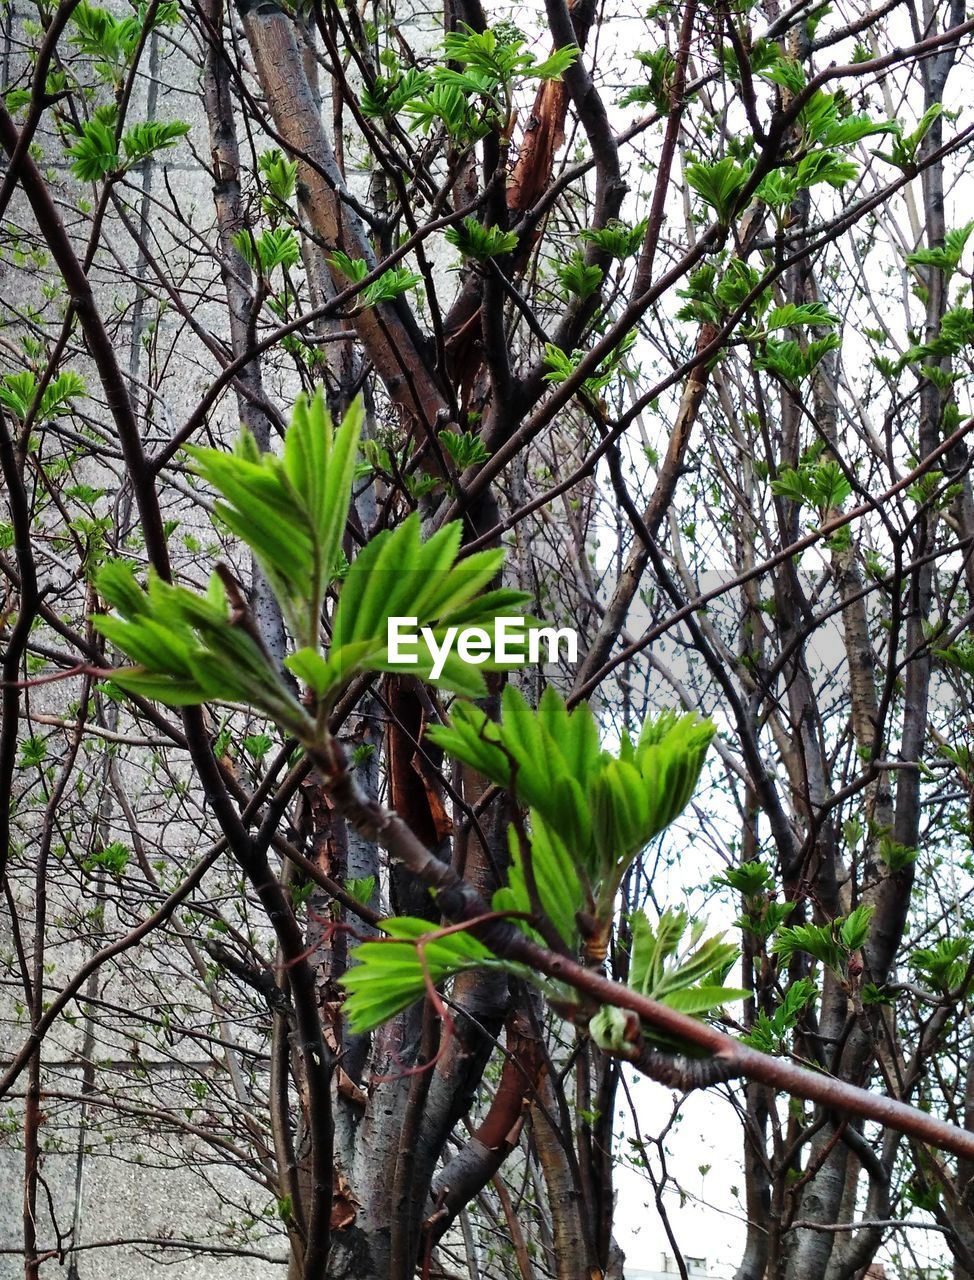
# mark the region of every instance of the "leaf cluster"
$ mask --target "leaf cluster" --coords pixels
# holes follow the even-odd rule
[[[348,994],[343,1007],[352,1034],[367,1032],[398,1014],[424,996],[428,991],[463,970],[488,967],[503,967],[488,949],[468,932],[462,929],[435,937],[429,921],[408,916],[383,920],[382,927],[388,939],[361,943],[354,951],[356,963],[338,980]]]
[[[74,371],[66,370],[49,381],[42,394],[38,412],[38,419],[43,422],[70,410],[72,400],[87,394],[87,388],[84,379]],[[38,386],[37,374],[28,370],[17,373],[3,375],[0,379],[0,403],[23,422],[26,418],[37,394]]]
[[[785,1052],[787,1036],[793,1031],[801,1014],[815,998],[818,990],[814,981],[808,978],[800,978],[789,987],[780,1005],[770,1015],[760,1011],[749,1033],[743,1037],[745,1043],[762,1052],[772,1054]]]
[[[366,309],[396,299],[421,282],[422,276],[405,268],[396,267],[389,269],[363,289],[359,297],[360,305]],[[328,257],[329,265],[352,282],[357,283],[365,279],[371,269],[364,258],[353,258],[341,251],[336,251]]]
[[[85,0],[72,11],[71,21],[76,29],[71,41],[80,51],[95,58],[94,69],[101,77],[116,87],[121,84],[126,70],[137,48],[147,25],[152,29],[176,25],[180,20],[179,4],[174,0],[164,0],[153,8],[147,2],[134,5],[135,12],[121,18]]]
[[[543,62],[524,50],[524,36],[510,23],[500,23],[479,32],[465,25],[445,37],[442,49],[443,61],[428,71],[413,67],[403,68],[391,49],[381,55],[384,71],[362,94],[361,107],[366,117],[388,119],[403,114],[409,118],[411,128],[427,133],[440,127],[459,144],[472,144],[492,129],[508,127],[513,92],[518,84],[538,80],[558,79],[577,59],[579,50],[573,44],[557,50]]]
[[[823,925],[807,924],[786,927],[779,930],[772,950],[787,963],[796,952],[804,952],[841,976],[845,973],[850,956],[863,946],[868,936],[870,923],[875,907],[869,904],[861,904],[845,917],[839,917]]]
[[[126,171],[160,151],[171,148],[189,132],[190,124],[179,121],[164,122],[150,121],[134,124],[118,138],[117,109],[112,105],[97,108],[90,119],[80,125],[76,141],[66,149],[72,160],[71,171],[80,181],[93,182]]]
[[[619,757],[601,749],[593,714],[584,703],[569,713],[561,697],[549,687],[533,712],[516,689],[509,685],[503,693],[501,721],[494,722],[477,706],[456,704],[449,726],[435,726],[428,732],[432,742],[507,790],[531,812],[531,854],[538,888],[548,879],[560,892],[540,899],[542,907],[566,940],[577,932],[558,896],[567,887],[575,908],[591,913],[600,924],[610,920],[618,887],[633,859],[682,812],[692,795],[715,730],[712,722],[668,711],[646,722],[636,743],[624,735]],[[515,874],[497,905],[499,909],[531,910],[518,848],[512,850]],[[569,850],[575,873],[566,871],[565,853]]]
[[[445,239],[465,257],[484,262],[491,258],[504,255],[514,250],[518,242],[517,233],[507,232],[496,226],[484,226],[473,215],[468,215],[460,224],[446,228],[443,234]]]
[[[805,462],[797,468],[782,468],[777,479],[771,482],[772,492],[797,504],[814,506],[823,519],[829,512],[842,506],[852,491],[852,485],[836,461],[830,459],[822,462]]]
[[[743,989],[724,986],[726,974],[739,955],[737,947],[723,942],[723,934],[701,939],[706,925],[703,921],[692,922],[686,947],[679,951],[690,921],[685,911],[664,910],[655,929],[644,911],[636,911],[630,918],[632,937],[629,968],[629,986],[642,995],[692,1017],[701,1017],[714,1014],[726,1003],[742,998],[747,994]],[[589,1030],[597,1044],[609,1051],[621,1051],[625,1020],[620,1010],[606,1006],[590,1020]],[[692,1056],[698,1052],[693,1047],[664,1034],[644,1028],[645,1038],[655,1047]]]

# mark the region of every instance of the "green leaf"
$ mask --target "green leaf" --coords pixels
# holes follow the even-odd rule
[[[966,938],[945,939],[940,940],[931,947],[915,949],[909,959],[909,965],[919,973],[939,991],[949,992],[959,986],[967,971],[970,942]]]
[[[792,57],[780,56],[770,65],[761,69],[758,74],[764,79],[787,89],[797,94],[805,87],[805,73],[800,63]]]
[[[567,847],[556,833],[548,827],[537,811],[532,811],[528,853],[541,908],[568,947],[574,948],[578,941],[577,913],[587,905],[581,880]],[[495,893],[492,905],[495,910],[514,911],[531,914],[532,908],[524,862],[524,852],[515,828],[511,826],[508,833],[511,862],[507,887]],[[516,921],[525,931],[532,932],[524,922]]]
[[[123,842],[111,842],[84,859],[82,864],[85,870],[103,869],[115,876],[122,876],[131,858],[131,851]]]
[[[87,384],[82,376],[73,371],[66,370],[50,381],[42,395],[39,414],[42,420],[47,420],[70,408],[70,401],[87,394]]]
[[[448,429],[438,432],[438,439],[446,452],[459,470],[488,461],[490,455],[479,436],[472,432],[461,433]]]
[[[331,671],[327,663],[316,648],[306,647],[284,658],[284,666],[319,697],[323,696],[328,691],[331,675]]]
[[[700,194],[704,201],[713,208],[720,222],[728,223],[733,215],[738,197],[748,180],[749,172],[729,156],[717,162],[709,164],[699,163],[688,165],[686,169],[686,179],[689,185]]]
[[[342,251],[336,251],[328,257],[327,261],[332,268],[354,283],[358,283],[369,274],[369,265],[365,258],[352,259]]]
[[[603,279],[603,271],[597,264],[587,265],[581,252],[576,249],[567,262],[556,269],[558,278],[566,294],[577,297],[583,301],[595,295],[598,291]]]
[[[555,51],[546,59],[533,65],[528,72],[530,78],[536,78],[542,80],[558,80],[577,60],[580,55],[580,51],[576,45],[565,45]]]
[[[853,162],[832,151],[822,150],[813,152],[799,160],[795,170],[795,176],[799,188],[807,188],[823,182],[837,189],[841,189],[858,175],[858,166]]]
[[[725,886],[739,893],[746,898],[754,898],[763,895],[774,887],[773,873],[768,865],[760,860],[749,860],[734,868],[730,868],[722,875],[713,877],[711,883],[716,886]]]
[[[36,375],[31,370],[18,373],[4,375],[0,381],[0,403],[22,420],[26,418],[35,397],[37,389]]]
[[[364,307],[370,307],[394,300],[422,282],[422,276],[405,268],[393,268],[385,272],[376,280],[366,287],[361,296],[361,302]]]
[[[763,322],[763,327],[768,331],[780,328],[811,325],[833,326],[839,324],[839,318],[827,309],[826,304],[818,302],[800,304],[788,303],[769,312]]]
[[[481,593],[498,572],[504,556],[503,549],[480,552],[457,562],[461,532],[459,522],[446,525],[425,542],[421,541],[419,515],[414,513],[395,529],[383,531],[360,552],[345,575],[333,625],[329,661],[338,679],[345,680],[358,670],[401,671],[471,696],[481,696],[484,686],[480,668],[451,653],[440,670],[431,646],[422,638],[407,657],[394,657],[390,649],[389,619],[411,619],[410,631],[428,627],[438,648],[444,648],[450,628],[454,639],[461,627],[479,627],[488,633],[490,650],[494,650],[494,630],[502,610],[523,607],[528,596],[510,591]],[[482,664],[486,670],[495,664],[490,659]]]
[[[300,260],[300,247],[295,234],[288,226],[264,231],[256,241],[247,228],[237,232],[231,237],[235,246],[252,270],[258,270],[268,278],[277,266],[290,267],[296,265]]]
[[[443,234],[448,243],[454,247],[465,257],[483,261],[512,252],[517,247],[518,237],[516,233],[505,231],[495,226],[483,226],[473,215],[468,215],[460,224],[446,228]]]
[[[871,918],[875,911],[875,906],[868,904],[861,904],[848,915],[841,925],[839,933],[843,945],[850,951],[858,950],[863,946],[868,936]]]
[[[283,684],[269,659],[251,636],[231,621],[220,581],[214,574],[206,597],[164,582],[150,569],[147,592],[137,587],[133,566],[116,560],[98,572],[95,588],[117,611],[119,616],[95,616],[94,627],[138,666],[114,670],[112,680],[123,689],[150,697],[171,706],[193,705],[213,700],[242,701],[262,711],[288,731],[306,739],[311,728],[303,710]]]
[[[662,913],[655,930],[644,911],[634,912],[630,918],[632,941],[630,959],[629,984],[635,991],[692,1016],[712,1013],[726,1003],[744,997],[748,992],[723,986],[723,976],[739,956],[737,947],[721,942],[722,934],[700,941],[704,926],[702,922],[691,929],[689,945],[678,957],[680,945],[687,931],[688,919],[686,912],[667,909]]]
[[[814,999],[817,994],[816,984],[810,979],[802,978],[791,985],[785,995],[784,999],[771,1016],[760,1010],[749,1035],[743,1037],[744,1042],[754,1048],[766,1053],[778,1053],[785,1049],[785,1037],[794,1029],[802,1012]]]
[[[66,150],[73,160],[71,171],[75,177],[84,182],[95,182],[117,171],[120,167],[120,160],[117,148],[114,124],[96,116],[82,125],[79,139]]]
[[[644,85],[637,85],[627,90],[619,100],[619,107],[635,104],[650,104],[661,114],[669,114],[672,92],[677,65],[676,61],[664,44],[652,51],[637,51],[634,56],[649,73],[648,83]]]
[[[190,124],[183,122],[158,122],[152,121],[137,124],[128,129],[122,136],[122,145],[128,164],[133,165],[159,151],[173,147],[190,129]]]
[[[334,577],[351,496],[351,487],[363,414],[361,402],[354,403],[338,430],[334,429],[320,389],[311,401],[299,396],[286,434],[283,460],[270,453],[260,455],[248,433],[243,431],[233,455],[219,450],[188,447],[196,472],[227,499],[216,506],[219,517],[252,549],[280,603],[286,619],[302,648],[315,649],[318,644],[321,609],[328,584]]]
[[[624,260],[638,253],[641,249],[648,224],[648,219],[644,219],[634,225],[628,224],[617,219],[610,219],[603,228],[584,228],[580,234],[582,240],[593,245],[601,252],[615,259]]]
[[[662,1003],[680,1012],[693,1016],[712,1013],[726,1003],[745,998],[749,993],[743,989],[711,985],[673,991],[663,997]]]
[[[344,887],[351,897],[362,906],[367,906],[372,900],[377,884],[377,878],[373,875],[362,877],[347,877],[344,882]]]
[[[906,256],[907,265],[925,265],[937,268],[945,272],[948,276],[958,268],[967,242],[974,228],[974,220],[946,233],[943,246],[920,249]]]
[[[422,998],[428,991],[428,980],[435,986],[466,969],[500,964],[491,952],[469,933],[459,931],[435,938],[429,921],[405,917],[386,920],[381,926],[391,940],[361,943],[352,953],[355,964],[338,980],[349,994],[343,1006],[351,1033],[359,1034],[372,1030]]]

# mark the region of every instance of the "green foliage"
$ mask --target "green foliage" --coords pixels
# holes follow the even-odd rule
[[[124,153],[129,165],[133,165],[159,151],[171,148],[184,136],[189,132],[190,124],[183,122],[159,122],[154,121],[140,123],[133,126],[124,133],[121,140]]]
[[[360,303],[366,308],[393,301],[421,283],[423,277],[407,268],[390,268],[363,290]]]
[[[717,267],[711,263],[707,263],[692,272],[684,288],[677,291],[677,296],[688,300],[686,305],[677,311],[677,320],[712,324],[716,326],[721,323],[722,315],[716,299]]]
[[[448,630],[471,626],[482,627],[492,637],[497,617],[525,605],[526,594],[501,588],[479,594],[498,573],[505,553],[500,549],[478,552],[457,563],[461,534],[459,521],[444,526],[425,542],[421,542],[419,514],[413,514],[394,530],[386,530],[372,539],[356,558],[344,580],[332,626],[332,640],[326,676],[337,685],[359,670],[396,671],[415,675],[469,696],[481,696],[485,688],[480,668],[467,664],[453,651],[446,658],[439,675],[434,679],[435,658],[426,640],[420,640],[415,663],[393,662],[388,653],[387,619],[396,616],[417,618],[417,627],[429,626],[438,645],[443,643]]]
[[[11,115],[15,115],[29,105],[32,99],[31,89],[21,88],[9,88],[2,95],[5,107]]]
[[[861,904],[846,917],[839,917],[824,925],[806,924],[780,928],[773,949],[786,964],[797,951],[805,952],[841,976],[845,971],[850,955],[863,946],[868,936],[870,921],[875,908],[868,904]]]
[[[749,178],[749,170],[740,165],[731,157],[726,157],[718,162],[689,164],[686,169],[686,179],[691,188],[698,192],[704,201],[713,208],[719,222],[728,224],[735,211],[738,198]]]
[[[187,448],[197,473],[223,496],[214,509],[220,520],[253,549],[300,646],[316,649],[323,599],[337,562],[350,501],[352,477],[362,418],[362,407],[357,403],[335,431],[320,391],[311,402],[302,397],[296,403],[281,459],[272,453],[261,454],[251,434],[244,429],[232,454],[217,449]]]
[[[85,859],[83,863],[84,868],[89,871],[99,869],[107,871],[114,876],[122,876],[130,860],[131,852],[123,842],[113,842],[104,846]]]
[[[253,636],[232,621],[221,581],[213,574],[206,596],[166,583],[150,570],[147,591],[138,587],[132,564],[115,560],[106,563],[95,578],[98,592],[116,611],[117,616],[98,615],[93,619],[96,629],[139,666],[113,671],[113,682],[128,692],[159,700],[171,706],[192,705],[208,701],[241,701],[264,712],[287,730],[306,740],[309,732],[308,718],[279,677],[273,664]]]
[[[891,368],[891,373],[897,375],[910,364],[922,364],[922,374],[935,381],[939,373],[943,372],[926,361],[941,361],[953,357],[969,346],[974,345],[974,314],[969,307],[955,306],[946,312],[942,319],[939,334],[929,342],[912,345]]]
[[[941,661],[956,668],[968,676],[974,676],[974,643],[969,639],[963,638],[944,648],[935,648],[933,652]]]
[[[444,449],[459,470],[488,461],[490,456],[481,439],[476,433],[470,432],[461,433],[448,429],[438,432],[438,438]]]
[[[87,393],[86,383],[80,375],[68,369],[51,379],[43,392],[38,412],[38,420],[45,421],[71,410],[71,401]],[[0,379],[0,404],[16,415],[21,421],[25,420],[36,397],[38,386],[37,375],[30,370],[4,376]]]
[[[716,886],[727,887],[741,894],[746,898],[753,898],[770,890],[774,887],[773,873],[768,865],[760,860],[749,860],[736,867],[730,868],[721,875],[713,877],[711,883]]]
[[[614,259],[624,260],[638,253],[642,246],[648,224],[648,219],[643,219],[634,225],[630,225],[617,219],[610,219],[603,228],[584,228],[580,233],[580,239],[593,245],[601,252]]]
[[[422,277],[406,268],[391,268],[370,284],[361,292],[359,301],[364,309],[391,301],[400,296],[421,282]],[[353,259],[343,252],[337,251],[328,258],[329,265],[354,283],[362,281],[369,273],[369,265],[365,259]]]
[[[943,271],[949,277],[958,268],[968,240],[974,228],[974,219],[961,227],[948,231],[945,236],[943,245],[931,248],[922,248],[906,255],[906,263],[911,266],[923,265],[933,267]]]
[[[483,91],[483,85],[509,85],[517,79],[558,80],[577,60],[579,50],[573,45],[564,46],[540,63],[533,54],[523,52],[524,38],[511,24],[501,24],[479,32],[462,23],[462,30],[447,34],[442,45],[445,60],[458,63],[466,69],[475,91]],[[467,88],[467,81],[462,78],[456,82]]]
[[[266,185],[269,194],[262,202],[262,208],[269,217],[277,217],[287,204],[295,195],[298,165],[297,161],[290,161],[275,147],[260,155],[258,163],[259,171]]]
[[[343,1006],[350,1032],[359,1034],[373,1029],[422,998],[430,989],[465,969],[500,966],[499,962],[486,947],[466,931],[460,930],[436,936],[429,922],[421,919],[403,917],[384,921],[382,927],[389,939],[362,943],[354,951],[356,962],[339,980],[349,994]]]
[[[803,348],[796,340],[785,340],[767,339],[755,355],[755,363],[758,368],[766,369],[788,383],[796,385],[811,375],[828,352],[839,348],[841,344],[838,334],[830,333],[821,338],[808,342]]]
[[[890,835],[883,835],[878,842],[878,851],[881,859],[891,873],[896,873],[913,864],[918,856],[919,849],[906,846],[893,840]]]
[[[119,170],[120,164],[116,138],[115,111],[114,107],[107,110],[98,110],[93,117],[81,125],[77,141],[66,150],[72,158],[71,172],[81,181],[95,182]]]
[[[67,150],[73,161],[70,171],[81,181],[94,182],[132,167],[159,151],[171,148],[189,132],[190,126],[184,122],[142,122],[132,126],[121,135],[122,161],[117,136],[117,108],[112,105],[97,108],[90,119],[80,126],[77,139]]]
[[[782,468],[777,479],[772,481],[771,488],[774,493],[800,505],[807,504],[815,506],[822,517],[832,510],[840,507],[852,493],[852,486],[837,462],[832,459],[821,462],[809,462],[801,464],[798,468]]]
[[[625,736],[619,758],[601,749],[592,713],[584,704],[569,713],[559,695],[549,687],[533,712],[515,688],[509,685],[502,695],[502,720],[493,723],[479,707],[456,703],[449,726],[433,726],[427,733],[435,744],[506,789],[531,810],[532,832],[541,830],[542,860],[550,849],[553,878],[561,874],[559,840],[574,861],[582,896],[576,898],[575,909],[587,909],[600,923],[611,919],[617,889],[632,860],[682,812],[694,791],[715,728],[711,722],[669,711],[647,720],[635,745]]]
[[[372,900],[377,884],[377,878],[373,875],[362,877],[347,877],[344,882],[344,888],[351,897],[362,906],[367,906]]]
[[[770,311],[763,321],[763,328],[768,331],[788,327],[813,326],[833,326],[839,324],[839,318],[827,309],[826,304],[818,302],[799,304],[787,303]]]
[[[241,744],[245,752],[258,762],[264,758],[274,745],[274,739],[267,732],[245,736]]]
[[[453,705],[450,726],[431,726],[427,735],[434,744],[513,793],[520,802],[534,809],[566,843],[576,858],[589,863],[593,850],[592,818],[586,798],[588,784],[601,767],[602,755],[595,719],[585,703],[569,713],[559,695],[550,687],[544,692],[537,711],[532,711],[515,687],[508,685],[502,695],[502,721],[492,722],[481,708],[463,702]]]
[[[783,1001],[770,1016],[760,1011],[751,1030],[743,1039],[745,1043],[762,1052],[771,1054],[785,1052],[787,1037],[796,1025],[802,1012],[814,999],[817,993],[816,985],[811,979],[802,978],[791,985],[785,994]]]
[[[557,267],[557,276],[566,294],[584,301],[596,294],[603,280],[603,270],[595,264],[587,265],[581,252],[576,249],[567,262]]]
[[[795,167],[794,180],[798,189],[809,188],[820,183],[825,183],[836,189],[841,189],[858,176],[858,167],[854,162],[828,150],[817,150],[801,158]]]
[[[260,453],[250,433],[243,431],[233,453],[190,447],[197,473],[220,493],[215,516],[253,550],[299,646],[284,664],[320,698],[328,700],[356,673],[366,670],[403,671],[475,697],[485,690],[481,671],[452,652],[438,663],[427,638],[421,641],[417,663],[390,660],[387,626],[390,616],[415,616],[418,627],[428,626],[438,647],[461,627],[479,626],[491,634],[498,618],[525,604],[525,594],[508,590],[481,591],[499,571],[503,550],[484,551],[457,563],[461,533],[460,523],[448,524],[423,543],[417,514],[372,539],[345,573],[332,624],[332,644],[327,659],[318,651],[323,598],[339,567],[362,412],[358,404],[335,431],[319,392],[313,401],[298,399],[281,456]],[[120,615],[95,620],[102,633],[140,666],[119,671],[115,681],[125,689],[177,706],[205,701],[240,701],[258,709],[306,745],[316,741],[314,724],[283,682],[240,612],[239,592],[230,591],[231,613],[220,577],[212,578],[206,597],[163,582],[150,572],[147,592],[136,584],[133,566],[113,561],[97,577],[98,590]]]
[[[644,911],[637,911],[631,916],[632,942],[630,961],[629,985],[643,995],[686,1013],[696,1015],[711,1012],[727,1001],[744,997],[744,990],[723,987],[724,976],[740,955],[736,945],[722,942],[723,933],[701,941],[705,922],[695,922],[691,928],[687,947],[677,956],[689,922],[686,911],[663,911],[655,931]]]
[[[946,993],[959,987],[966,975],[969,963],[970,941],[962,938],[940,940],[931,947],[915,949],[909,959],[909,965],[937,991]]]
[[[775,884],[771,868],[761,860],[749,860],[713,878],[711,882],[715,887],[726,887],[740,893],[744,899],[745,910],[735,922],[736,926],[749,932],[759,939],[767,938],[783,925],[793,909],[793,903],[774,901]]]
[[[731,258],[713,289],[713,298],[719,305],[722,312],[726,313],[737,310],[754,294],[760,281],[760,275],[758,271],[738,258]],[[750,306],[760,312],[766,307],[769,295],[766,290],[751,299]]]
[[[885,133],[894,133],[897,127],[893,121],[876,122],[864,115],[852,115],[848,109],[848,100],[843,92],[829,93],[817,89],[800,112],[799,119],[806,145],[817,144],[823,147],[837,147],[850,145],[867,137]]]
[[[29,735],[21,742],[18,760],[18,766],[24,768],[39,767],[47,757],[47,743],[45,739],[37,735]]]
[[[517,246],[518,238],[515,232],[506,232],[495,226],[484,226],[474,216],[469,215],[458,225],[446,228],[444,238],[465,257],[484,262],[493,257],[500,256],[513,251]]]
[[[687,929],[688,919],[685,912],[663,911],[655,931],[644,911],[638,911],[631,916],[632,934],[629,985],[639,993],[692,1017],[702,1017],[717,1012],[724,1004],[747,995],[744,990],[723,986],[724,976],[738,956],[737,947],[722,942],[720,934],[701,942],[703,922],[692,925],[688,944],[681,955],[677,954]],[[589,1031],[596,1043],[608,1052],[623,1052],[625,1047],[627,1017],[621,1010],[606,1006],[590,1020]],[[694,1054],[698,1051],[670,1037],[644,1028],[644,1035],[651,1044],[667,1050]]]
[[[942,103],[934,103],[923,114],[915,129],[910,134],[904,134],[902,127],[898,122],[894,122],[889,131],[892,135],[892,148],[890,152],[874,151],[874,155],[907,172],[913,171],[916,165],[922,141],[933,125],[943,112]]]
[[[533,915],[534,907],[528,885],[528,862],[537,895],[537,903],[570,951],[578,947],[579,931],[576,914],[586,901],[586,893],[570,852],[561,837],[547,826],[538,811],[532,811],[530,837],[524,844],[513,826],[508,830],[511,862],[507,886],[495,892],[492,902],[493,910]]]
[[[252,270],[256,271],[268,278],[276,267],[292,267],[300,261],[300,247],[295,233],[289,228],[267,229],[256,238],[247,228],[237,232],[232,237],[233,244]]]
[[[602,391],[612,384],[624,364],[625,358],[635,345],[637,334],[635,329],[600,362],[592,375],[582,381],[580,390],[592,399],[597,400]],[[551,371],[545,375],[545,381],[558,384],[572,377],[586,353],[577,349],[570,355],[554,344],[546,343],[544,361]]]
[[[369,267],[367,261],[363,258],[354,259],[342,251],[336,251],[327,258],[329,265],[353,283],[360,283],[369,273]]]
[[[868,936],[871,917],[875,910],[874,906],[867,904],[859,904],[841,923],[839,929],[839,939],[848,952],[856,951],[863,946]]]
[[[633,86],[626,91],[619,100],[620,107],[636,104],[653,106],[657,112],[663,115],[669,112],[677,63],[667,48],[662,45],[654,51],[636,51],[634,55],[637,60],[648,73],[648,83]]]
[[[792,57],[783,55],[777,57],[767,65],[760,68],[758,72],[760,78],[784,88],[793,94],[799,93],[805,86],[805,73],[800,63]]]
[[[141,36],[148,24],[153,29],[175,25],[181,20],[177,0],[163,0],[154,10],[150,18],[149,4],[145,3],[133,5],[135,12],[125,17],[115,16],[107,10],[84,2],[78,5],[71,14],[71,21],[77,30],[70,40],[79,50],[95,59],[94,68],[100,77],[114,87],[121,86],[127,68],[138,47]]]
[[[428,133],[441,126],[456,143],[469,145],[493,129],[509,129],[514,88],[525,81],[558,79],[579,57],[576,46],[564,46],[542,62],[524,50],[524,37],[511,23],[500,23],[480,33],[466,26],[445,36],[442,62],[429,71],[401,67],[393,50],[385,50],[381,56],[383,71],[363,93],[360,104],[366,117],[388,119],[404,113],[410,120],[410,127]]]

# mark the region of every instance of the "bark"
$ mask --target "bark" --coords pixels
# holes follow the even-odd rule
[[[209,130],[214,179],[213,195],[216,213],[221,273],[226,294],[232,356],[239,358],[255,346],[258,302],[254,295],[252,271],[234,242],[234,236],[247,230],[241,202],[240,161],[236,127],[235,99],[231,91],[229,67],[222,44],[224,14],[222,0],[207,0],[206,13],[210,37],[206,52],[203,76],[204,103]],[[239,420],[250,430],[262,452],[271,444],[271,420],[267,412],[259,359],[255,359],[238,370],[235,385]],[[281,608],[255,561],[252,565],[253,600],[252,609],[261,637],[268,652],[280,663],[287,649]]]
[[[293,19],[268,0],[256,4],[248,0],[238,6],[255,63],[257,74],[281,143],[298,162],[299,200],[305,216],[326,250],[340,249],[352,257],[364,258],[371,269],[377,262],[362,220],[351,206],[350,197],[322,123],[307,76],[303,56],[296,37]],[[424,432],[432,432],[440,414],[450,415],[443,391],[431,373],[417,328],[403,301],[362,310],[354,319],[354,330],[393,402],[399,407],[406,425],[417,423]]]

